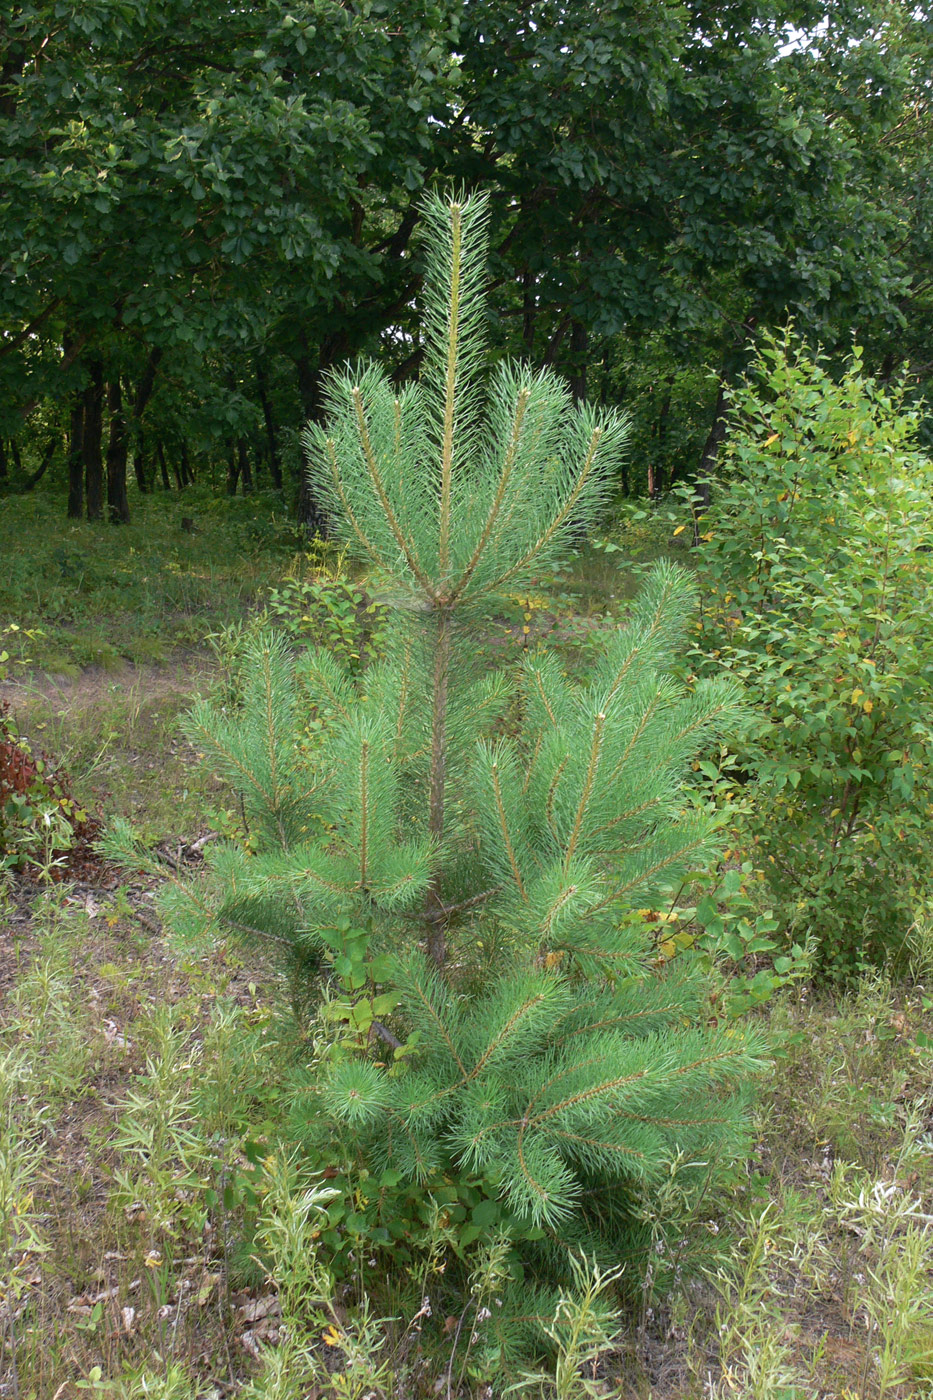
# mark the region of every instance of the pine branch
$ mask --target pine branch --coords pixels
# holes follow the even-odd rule
[[[435,593],[430,580],[421,567],[410,540],[403,532],[387,495],[373,449],[366,420],[361,390],[355,385],[351,392],[363,456],[369,476],[383,510],[391,532],[416,580],[430,598],[435,600]]]

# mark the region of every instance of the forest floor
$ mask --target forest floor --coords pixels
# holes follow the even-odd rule
[[[269,1358],[281,1343],[277,1292],[239,1242],[257,1156],[250,1143],[268,1143],[282,1108],[281,1041],[292,1035],[275,971],[232,947],[182,949],[168,941],[155,911],[153,881],[97,863],[75,879],[11,880],[0,905],[0,1394],[30,1400],[77,1400],[84,1395],[222,1400],[253,1383],[252,1400],[276,1398]],[[933,1397],[933,1169],[931,1099],[933,976],[922,966],[908,983],[873,974],[846,994],[791,986],[763,1010],[779,1059],[760,1096],[754,1151],[726,1194],[702,1203],[685,1239],[682,1278],[662,1306],[646,1301],[621,1323],[617,1345],[565,1396],[602,1395],[657,1400],[810,1400]],[[0,581],[0,627],[15,623],[30,659],[3,688],[21,731],[68,770],[77,799],[104,819],[126,815],[168,869],[196,873],[205,843],[229,820],[232,798],[179,734],[178,720],[196,692],[211,684],[218,661],[204,634],[249,617],[290,565],[297,547],[287,528],[257,502],[190,540],[180,534],[180,509],[152,509],[138,536],[55,525],[41,500],[0,530],[17,548]],[[308,1323],[322,1357],[317,1382],[300,1397],[500,1396],[518,1379],[501,1373],[457,1381],[442,1344],[412,1348],[412,1318],[356,1330],[349,1309],[337,1305],[344,1343],[327,1348],[326,1316]],[[596,586],[553,603],[519,601],[516,618],[500,620],[500,646],[525,646],[524,616],[562,636],[592,625],[630,591],[626,577],[609,568]],[[351,1346],[354,1335],[373,1349],[370,1369]],[[556,1387],[530,1382],[512,1393],[558,1394]]]

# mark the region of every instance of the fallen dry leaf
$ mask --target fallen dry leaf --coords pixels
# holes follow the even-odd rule
[[[278,1298],[274,1295],[267,1295],[263,1297],[250,1301],[237,1308],[237,1314],[243,1321],[252,1323],[269,1316],[279,1314],[281,1310]]]

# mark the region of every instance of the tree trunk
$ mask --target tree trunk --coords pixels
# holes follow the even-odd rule
[[[252,493],[254,484],[252,475],[252,471],[245,437],[240,437],[237,444],[238,460],[238,469],[242,482],[242,490],[244,495]]]
[[[735,333],[735,347],[726,358],[719,375],[718,388],[712,423],[698,464],[695,503],[699,512],[707,510],[710,504],[712,479],[718,462],[719,453],[726,436],[728,424],[728,386],[746,360],[748,347],[758,323],[758,318],[754,312],[750,312]],[[698,540],[698,528],[694,536]]]
[[[265,375],[257,359],[256,366],[256,375],[259,398],[263,413],[265,423],[268,446],[269,466],[273,487],[279,491],[282,487],[282,476],[278,453],[275,426],[267,393]]]
[[[102,516],[103,502],[102,418],[104,386],[102,363],[98,357],[89,362],[91,381],[85,390],[84,399],[84,419],[83,448],[87,518],[91,521],[99,520]]]
[[[697,506],[701,511],[709,508],[711,495],[711,478],[715,470],[721,445],[726,436],[727,418],[727,383],[725,373],[720,377],[712,424],[700,458],[696,491]]]
[[[17,487],[18,493],[24,494],[32,490],[44,476],[54,456],[59,439],[57,433],[51,436],[47,444],[38,468]]]
[[[180,454],[181,472],[183,483],[186,486],[194,483],[194,476],[191,467],[186,441],[183,439],[180,444]]]
[[[161,472],[161,478],[163,489],[169,492],[171,488],[163,445],[161,440],[157,440],[156,449]]]
[[[432,719],[428,831],[440,847],[443,839],[445,820],[445,796],[447,769],[447,718],[451,647],[452,616],[448,608],[436,610],[436,628],[432,693]],[[428,889],[425,912],[428,927],[427,948],[429,955],[439,969],[443,969],[446,959],[446,928],[447,918],[444,908],[442,874],[439,862]]]
[[[299,393],[305,420],[317,421],[321,415],[319,392],[320,371],[314,370],[305,342],[302,347],[305,352],[294,357]],[[308,481],[306,465],[303,459],[300,464],[297,509],[298,520],[304,527],[309,537],[317,535],[326,538],[326,521],[313,498]]]
[[[0,483],[4,483],[8,478],[7,454],[4,442],[0,438]]]
[[[522,345],[529,358],[533,356],[537,310],[537,306],[535,294],[536,284],[535,275],[526,267],[523,272],[522,279],[523,310],[522,317]]]
[[[139,422],[147,405],[153,391],[156,371],[163,355],[162,349],[156,348],[150,352],[144,371],[137,386],[132,407],[132,417],[134,424]]]
[[[164,353],[161,348],[154,348],[150,352],[142,375],[137,385],[133,399],[127,431],[134,443],[133,459],[134,471],[138,488],[141,493],[146,493],[150,488],[146,475],[146,454],[141,426],[141,420],[146,407],[152,395],[157,369]]]
[[[146,473],[146,458],[145,437],[141,429],[137,434],[133,455],[133,467],[138,490],[143,494],[149,492],[149,484]]]
[[[651,434],[655,444],[653,468],[649,468],[652,474],[653,493],[657,498],[663,495],[665,487],[663,459],[667,441],[669,415],[671,403],[671,387],[667,386],[657,417],[652,425]],[[667,485],[673,485],[675,478],[674,470],[671,470]]]
[[[228,440],[227,449],[227,477],[226,492],[228,496],[235,496],[240,469],[233,440]]]
[[[84,397],[82,393],[76,393],[72,400],[69,423],[68,464],[68,499],[67,512],[68,518],[77,519],[82,517],[84,490],[84,451],[83,447],[84,427]]]
[[[106,461],[107,473],[107,499],[110,523],[128,523],[130,518],[127,489],[128,434],[120,382],[118,374],[110,383],[108,391],[108,403],[110,423]]]
[[[569,386],[575,403],[580,404],[585,401],[587,389],[587,368],[588,334],[586,326],[576,318],[572,323],[569,351]]]

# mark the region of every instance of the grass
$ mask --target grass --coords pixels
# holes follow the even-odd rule
[[[389,1323],[337,1293],[314,1243],[321,1186],[303,1180],[269,1142],[258,1165],[243,1154],[249,1134],[272,1129],[286,1087],[274,980],[258,965],[243,966],[226,949],[192,962],[171,951],[147,926],[147,890],[129,887],[94,895],[59,885],[34,900],[27,923],[11,924],[21,961],[0,1022],[0,1225],[7,1229],[0,1257],[7,1324],[0,1373],[11,1384],[14,1342],[19,1394],[47,1400],[84,1394],[193,1396],[221,1385],[254,1397],[431,1395],[453,1352],[420,1351],[412,1312]],[[778,1075],[763,1097],[754,1157],[729,1199],[708,1201],[694,1228],[719,1247],[703,1270],[639,1322],[613,1316],[597,1279],[585,1278],[554,1319],[555,1368],[527,1375],[521,1393],[546,1396],[620,1395],[655,1400],[915,1396],[933,1393],[933,1174],[928,1137],[930,1053],[919,1041],[933,1026],[924,1002],[872,977],[844,999],[788,995],[771,1008],[772,1027],[785,1044]],[[452,1393],[498,1395],[521,1378],[493,1372]],[[247,1223],[260,1269],[237,1245]]]
[[[247,1398],[251,1400],[412,1400],[424,1396],[620,1397],[624,1400],[900,1400],[933,1394],[933,1158],[929,1136],[933,1031],[930,938],[917,929],[914,977],[899,985],[873,973],[846,995],[793,986],[763,1010],[779,1050],[778,1071],[763,1089],[753,1153],[726,1196],[702,1201],[689,1232],[695,1267],[662,1303],[646,1297],[638,1315],[618,1316],[605,1276],[584,1266],[554,1316],[551,1359],[543,1372],[504,1374],[458,1326],[427,1338],[433,1274],[394,1294],[334,1285],[315,1233],[327,1184],[305,1180],[279,1144],[292,1063],[311,1052],[292,1027],[271,971],[223,946],[198,954],[169,947],[153,914],[151,882],[102,869],[85,883],[15,888],[0,912],[0,1390],[23,1400]],[[195,867],[194,839],[220,824],[231,799],[177,736],[177,715],[215,673],[205,633],[248,617],[293,558],[294,542],[260,502],[236,503],[230,517],[205,515],[200,535],[180,531],[181,504],[145,501],[128,530],[66,525],[42,498],[11,500],[3,518],[0,618],[41,630],[34,669],[19,672],[12,693],[21,725],[68,766],[81,799],[132,817],[145,839]],[[581,560],[552,614],[596,624],[629,590],[611,555],[598,575]],[[491,1254],[476,1277],[475,1317],[494,1304],[497,1261]],[[116,671],[93,657],[94,636],[114,649]],[[524,646],[520,599],[505,642]],[[134,637],[151,639],[154,655],[134,653]]]
[[[227,502],[190,489],[185,495],[145,495],[134,500],[132,524],[116,527],[62,519],[61,501],[38,494],[5,498],[0,516],[0,556],[5,561],[0,581],[0,625],[14,624],[41,634],[27,640],[31,660],[47,674],[76,677],[89,666],[117,673],[127,661],[139,665],[164,662],[175,650],[201,647],[205,635],[237,619],[256,604],[263,589],[279,578],[303,543],[293,521],[284,518],[279,502],[261,495]]]

